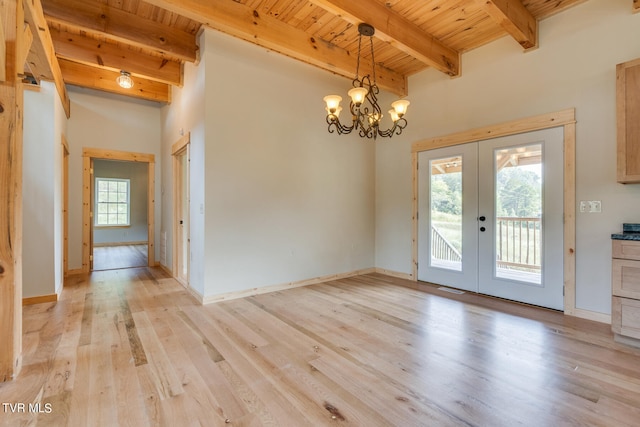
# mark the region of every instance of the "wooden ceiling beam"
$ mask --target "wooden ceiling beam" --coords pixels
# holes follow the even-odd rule
[[[635,13],[640,12],[640,0],[633,0],[632,4],[633,12]]]
[[[31,29],[33,40],[27,58],[28,65],[35,77],[39,79],[52,80],[55,85],[63,107],[68,119],[70,116],[70,99],[65,86],[60,66],[56,57],[51,35],[45,19],[44,14],[40,0],[24,0],[24,20]]]
[[[442,72],[451,76],[459,76],[461,72],[460,67],[460,53],[444,44],[408,20],[377,1],[367,0],[310,0],[311,3],[315,4],[355,25],[364,22],[373,26],[376,31],[375,36],[424,63],[437,69]]]
[[[538,44],[538,24],[536,19],[526,8],[520,0],[476,0],[476,3],[483,7],[486,13],[506,31],[526,50],[536,48]]]
[[[132,76],[135,85],[130,89],[123,89],[115,82],[120,73],[64,59],[59,59],[60,66],[66,83],[79,86],[113,93],[161,103],[170,103],[171,90],[170,85],[134,76]]]
[[[151,20],[141,18],[134,14],[94,1],[70,0],[43,0],[43,7],[48,20],[53,22],[80,27],[87,31],[103,35],[111,39],[161,53],[167,57],[183,61],[196,62],[198,48],[195,34],[191,34]]]
[[[355,74],[356,59],[346,50],[310,36],[310,35],[266,14],[262,14],[252,8],[230,0],[219,1],[197,0],[146,0],[146,2],[186,17],[212,28],[329,71],[352,79]],[[378,67],[376,72],[377,82],[379,87],[401,96],[407,95],[407,85],[405,76],[383,67]],[[372,65],[365,62],[365,68]]]
[[[57,56],[66,59],[92,66],[97,66],[116,71],[125,70],[135,75],[143,76],[151,80],[178,86],[182,86],[182,64],[178,61],[170,60],[121,47],[116,44],[102,41],[75,33],[57,29],[51,27],[51,33]]]

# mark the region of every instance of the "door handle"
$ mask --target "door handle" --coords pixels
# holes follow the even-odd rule
[[[479,221],[484,222],[486,219],[486,217],[484,216],[480,216],[478,219]]]
[[[485,230],[487,229],[483,226],[484,227],[480,227],[480,231],[483,232],[487,231]]]

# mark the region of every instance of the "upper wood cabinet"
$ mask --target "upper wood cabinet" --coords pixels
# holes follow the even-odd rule
[[[616,92],[617,104],[617,182],[622,183],[640,183],[640,59],[627,62],[617,65],[617,88]]]

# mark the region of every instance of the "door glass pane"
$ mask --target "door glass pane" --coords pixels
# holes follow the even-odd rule
[[[495,150],[496,214],[495,222],[496,237],[495,271],[497,277],[536,284],[541,284],[541,273],[542,199],[542,144],[532,144]]]
[[[462,156],[430,160],[430,228],[431,266],[453,270],[462,271]]]

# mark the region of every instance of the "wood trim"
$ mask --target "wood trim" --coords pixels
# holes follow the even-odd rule
[[[413,280],[417,281],[418,279],[418,225],[418,169],[419,165],[417,152],[413,152],[411,155],[412,171],[413,169],[412,180],[412,270],[411,275]]]
[[[152,267],[155,266],[155,162],[148,162],[148,199],[147,203],[148,221],[148,249],[147,253],[148,261],[148,266]]]
[[[67,277],[70,276],[78,275],[83,274],[85,273],[83,269],[81,267],[80,269],[76,269],[68,270],[65,276]]]
[[[173,144],[171,148],[171,152],[172,156],[174,156],[184,149],[190,142],[190,132],[187,132],[185,135],[180,138],[177,142]]]
[[[574,309],[573,314],[564,313],[566,314],[575,317],[593,321],[606,324],[612,324],[612,315],[609,315],[592,311],[581,309]]]
[[[146,163],[155,162],[155,156],[151,154],[130,152],[105,149],[87,148],[83,148],[83,157],[90,157],[100,159],[140,162]]]
[[[118,242],[98,243],[94,243],[94,247],[114,247],[121,246],[142,245],[148,245],[148,241],[136,241],[132,242]]]
[[[576,125],[574,121],[573,123],[564,124],[564,225],[563,229],[564,251],[563,264],[564,262],[564,314],[577,316],[577,313],[581,313],[580,317],[584,317],[584,312],[581,310],[576,310],[576,257],[575,253],[576,237],[576,161]]]
[[[22,226],[23,213],[22,198],[23,103],[23,86],[17,74],[22,72],[24,64],[17,64],[17,51],[20,45],[24,21],[22,1],[8,0],[0,2],[0,16],[4,22],[4,39],[6,43],[5,70],[6,82],[0,83],[0,153],[0,205],[3,209],[0,218],[0,383],[14,379],[20,371],[22,362]]]
[[[44,295],[32,297],[27,297],[22,299],[22,304],[23,306],[32,305],[43,303],[56,302],[58,301],[58,295],[56,294],[52,294],[50,295]]]
[[[380,268],[375,268],[375,273],[383,274],[384,275],[402,279],[409,280],[414,280],[412,274],[403,273],[391,270]]]
[[[470,142],[474,142],[488,139],[555,127],[575,122],[575,109],[571,108],[557,112],[539,115],[524,119],[520,119],[503,123],[433,138],[426,139],[412,144],[412,152],[417,152],[457,145]]]
[[[52,38],[45,17],[41,1],[18,1],[25,6],[23,21],[31,27],[32,34],[34,38],[34,42],[28,56],[29,67],[33,73],[35,78],[39,80],[43,78],[47,80],[53,80],[67,118],[70,118],[70,100],[62,75],[61,69],[55,54]]]
[[[94,159],[105,159],[110,160],[139,162],[148,164],[148,193],[147,191],[148,204],[147,208],[148,214],[148,266],[152,267],[155,266],[155,156],[151,154],[130,152],[91,148],[83,148],[83,210],[82,257],[83,261],[82,272],[86,273],[90,272],[92,268],[91,253],[93,245],[92,240],[92,226],[93,222],[91,218],[92,196],[91,197],[92,187],[91,178]]]
[[[92,170],[91,161],[92,163],[91,157],[83,157],[83,176],[82,180],[83,184],[82,199],[83,203],[82,214],[82,271],[87,274],[90,270],[91,240],[91,168]]]
[[[5,35],[4,24],[2,19],[0,19],[0,82],[5,82],[6,80],[7,57],[6,42]]]
[[[607,315],[581,310],[575,308],[576,285],[575,280],[575,228],[576,224],[575,209],[575,151],[576,133],[575,108],[555,112],[512,121],[416,142],[412,145],[413,193],[412,255],[414,259],[413,275],[417,281],[417,270],[415,262],[417,258],[418,221],[417,212],[418,171],[417,152],[505,136],[562,126],[564,127],[564,258],[564,285],[565,289],[564,306],[564,314],[588,318],[605,320]]]
[[[272,292],[316,284],[329,281],[342,279],[355,276],[373,273],[375,272],[375,268],[369,268],[345,273],[335,274],[304,280],[281,284],[249,289],[241,291],[220,294],[207,297],[202,297],[202,304],[207,304],[235,299]],[[188,289],[192,289],[190,286]]]
[[[68,252],[69,236],[68,238],[69,230],[68,224],[69,210],[69,154],[70,154],[68,142],[65,135],[63,133],[61,137],[62,153],[63,157],[62,172],[62,181],[63,213],[62,218],[63,222],[62,226],[63,230],[63,274],[64,276],[68,275]]]
[[[633,0],[632,5],[632,9],[633,13],[635,13],[640,12],[640,0]]]

